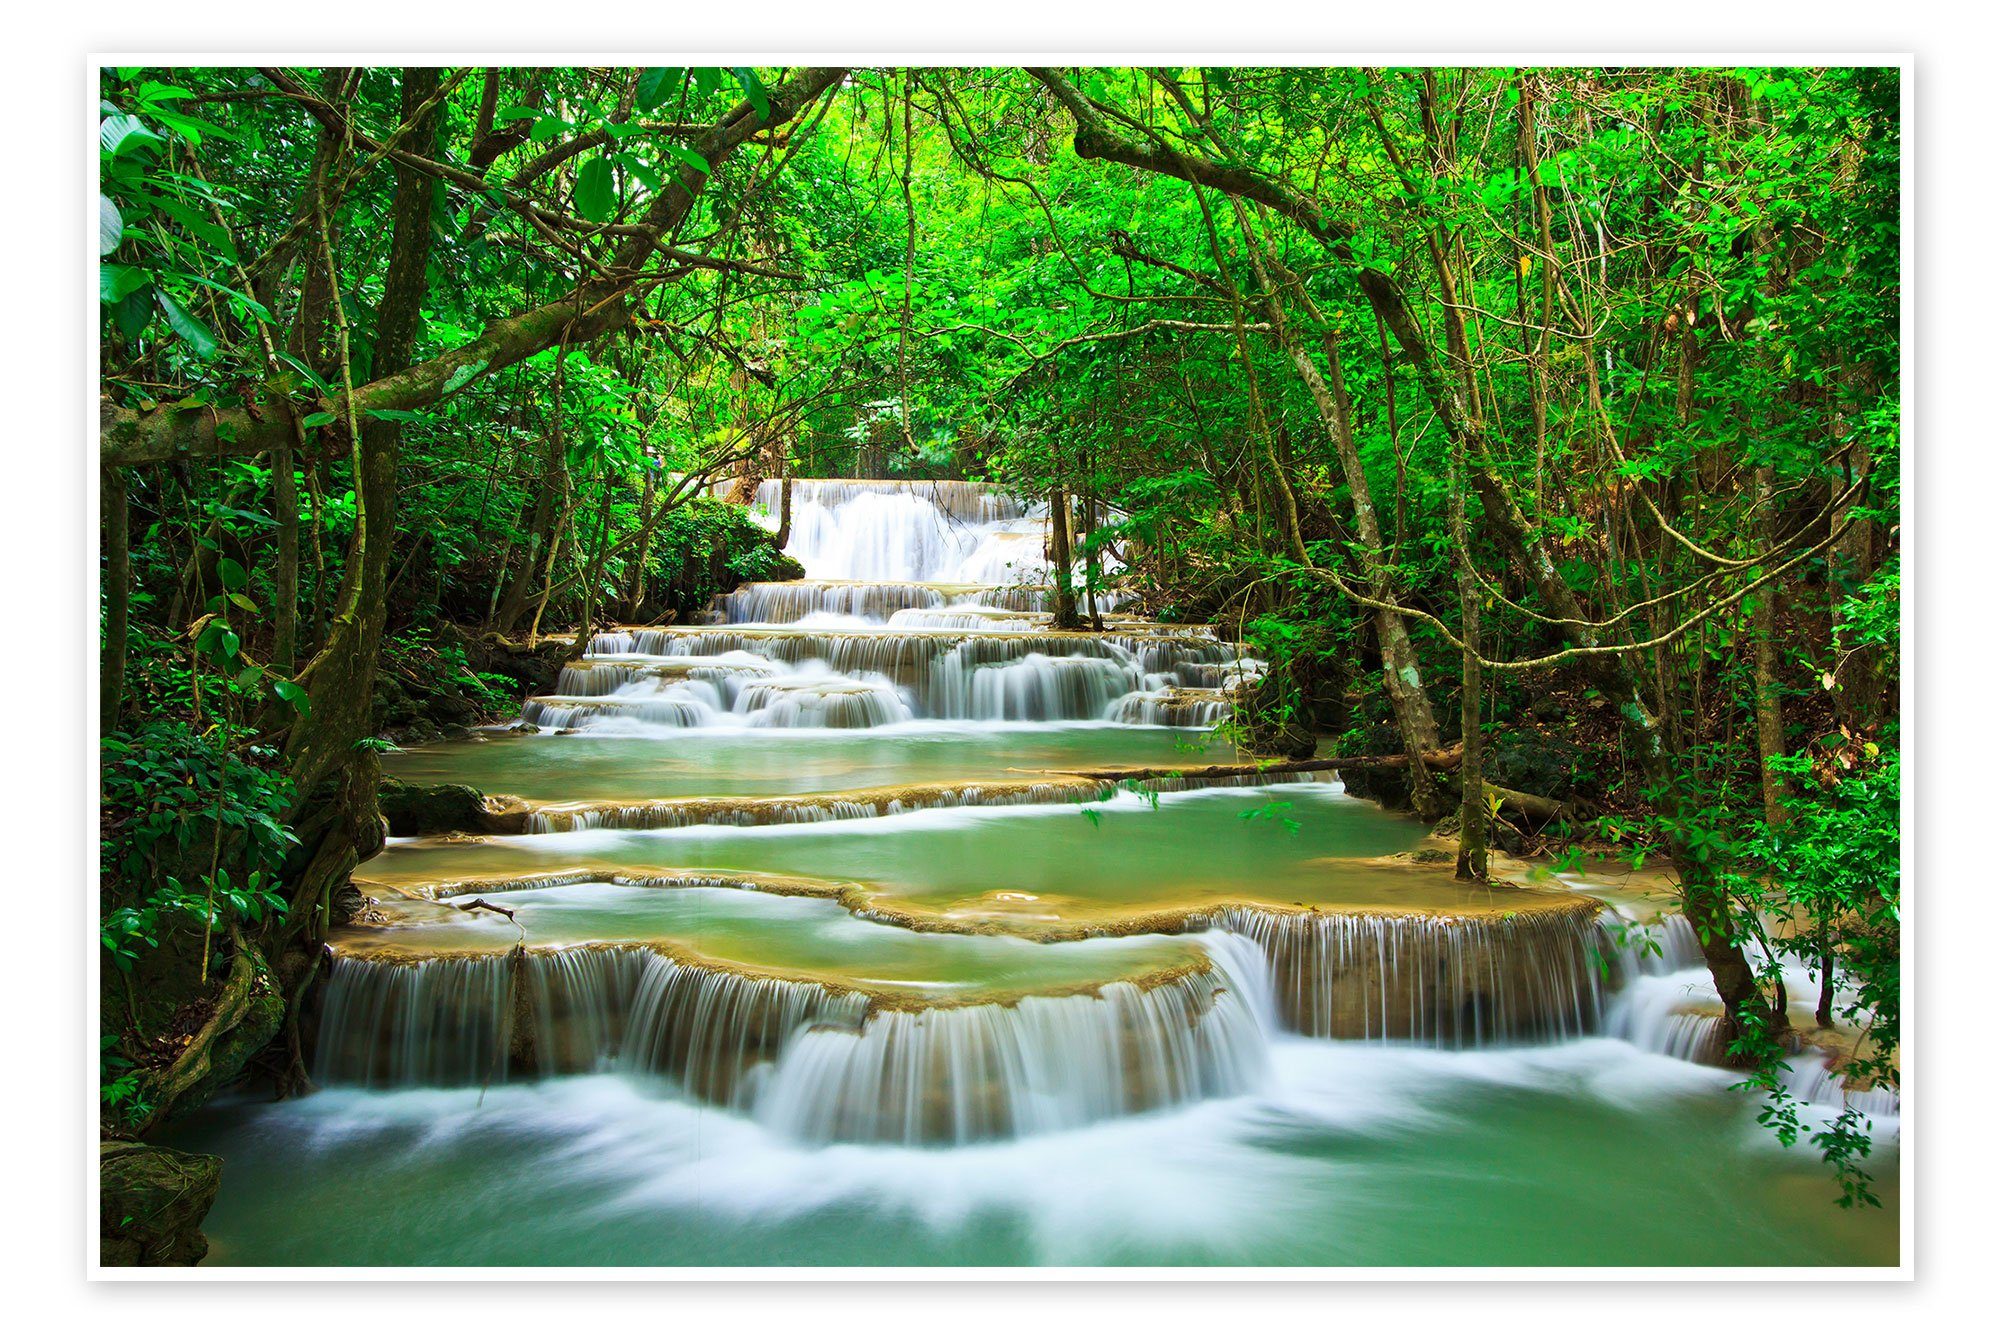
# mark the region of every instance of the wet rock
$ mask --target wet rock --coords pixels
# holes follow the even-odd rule
[[[449,834],[514,834],[527,832],[528,806],[515,798],[486,796],[474,788],[459,784],[408,784],[395,779],[383,779],[378,790],[379,807],[392,836],[435,836]]]
[[[457,784],[409,784],[393,779],[384,779],[379,790],[380,809],[393,836],[424,836],[459,831],[483,830],[486,811],[483,794],[471,787]]]
[[[199,1226],[214,1202],[221,1178],[222,1159],[137,1142],[107,1141],[100,1142],[100,1217],[101,1263],[106,1266],[189,1266],[199,1263],[209,1250]]]
[[[367,899],[351,880],[339,886],[333,893],[329,911],[329,923],[335,926],[345,926],[361,918],[367,906]]]

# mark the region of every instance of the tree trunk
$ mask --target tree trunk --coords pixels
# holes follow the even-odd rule
[[[1781,829],[1788,817],[1785,801],[1789,786],[1773,762],[1787,753],[1786,733],[1779,680],[1776,617],[1779,585],[1774,583],[1759,591],[1751,608],[1754,703],[1764,811],[1768,828]],[[1774,536],[1779,525],[1769,510],[1773,470],[1768,466],[1757,469],[1756,484],[1760,507],[1764,512],[1763,532]]]
[[[289,822],[316,827],[316,838],[302,838],[294,863],[303,869],[294,885],[287,929],[316,939],[313,921],[323,926],[330,897],[361,857],[380,845],[381,825],[373,783],[355,781],[358,757],[372,771],[372,756],[356,751],[356,743],[368,734],[380,642],[386,618],[386,587],[394,537],[400,424],[371,418],[362,426],[357,444],[356,525],[338,612],[330,626],[325,644],[308,668],[310,709],[294,726],[286,751],[298,797]],[[398,163],[392,209],[392,233],[371,365],[378,374],[393,375],[410,365],[427,285],[433,181],[414,169]],[[436,110],[417,115],[440,83],[437,68],[415,67],[404,70],[402,94],[405,118],[417,117],[407,138],[412,152],[430,155],[436,136]]]
[[[275,449],[272,456],[273,506],[277,523],[277,567],[275,571],[274,641],[271,663],[273,669],[289,676],[295,668],[297,651],[299,552],[298,499],[292,447],[288,443]]]
[[[1463,641],[1461,693],[1461,727],[1462,757],[1459,775],[1461,793],[1459,840],[1455,875],[1460,879],[1482,881],[1487,877],[1487,806],[1483,778],[1483,737],[1481,731],[1481,666],[1479,658],[1479,593],[1470,571],[1470,552],[1461,552],[1462,566],[1459,575]]]
[[[1384,687],[1411,763],[1412,803],[1422,817],[1433,821],[1443,812],[1421,760],[1421,753],[1438,747],[1438,729],[1403,615],[1393,609],[1397,595],[1369,483],[1351,430],[1351,407],[1332,334],[1325,335],[1328,374],[1322,375],[1288,317],[1275,284],[1268,284],[1267,307],[1275,334],[1309,390],[1349,491],[1350,505],[1363,555],[1363,571],[1369,597],[1382,605],[1371,609],[1382,655]],[[1245,229],[1260,271],[1268,264],[1306,304],[1309,313],[1318,314],[1296,278],[1272,257],[1258,256],[1261,243]],[[1312,564],[1296,533],[1296,510],[1287,508],[1293,523],[1294,556],[1304,564]],[[1281,472],[1277,480],[1288,508],[1292,504],[1289,483]]]
[[[551,421],[545,434],[542,475],[536,488],[536,503],[528,541],[519,568],[511,574],[492,627],[503,636],[512,634],[528,608],[538,570],[551,551],[557,526],[559,497],[567,491],[567,460],[559,421]],[[559,395],[552,410],[559,414],[561,406]]]
[[[1073,564],[1068,496],[1059,483],[1051,488],[1049,501],[1054,627],[1059,630],[1072,630],[1080,628],[1076,599],[1071,583]]]

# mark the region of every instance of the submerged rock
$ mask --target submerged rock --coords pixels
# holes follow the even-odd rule
[[[190,1266],[201,1262],[210,1248],[199,1227],[216,1198],[222,1167],[221,1158],[135,1142],[101,1141],[99,1167],[101,1263],[106,1266]]]

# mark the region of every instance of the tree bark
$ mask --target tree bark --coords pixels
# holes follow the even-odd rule
[[[1481,665],[1479,655],[1479,594],[1469,568],[1470,551],[1462,551],[1459,578],[1462,622],[1461,637],[1466,645],[1462,657],[1461,704],[1460,828],[1455,872],[1459,879],[1483,881],[1488,873],[1486,792],[1483,782],[1483,737],[1481,731]]]
[[[1751,609],[1754,705],[1763,804],[1767,826],[1774,830],[1783,827],[1789,815],[1784,801],[1790,790],[1784,777],[1774,766],[1774,761],[1788,752],[1778,671],[1776,611],[1780,590],[1775,583],[1758,593]],[[1768,466],[1757,469],[1756,486],[1760,509],[1764,511],[1763,531],[1774,536],[1778,524],[1769,510],[1773,470]]]
[[[1060,630],[1073,630],[1081,627],[1071,577],[1073,566],[1068,495],[1059,482],[1050,491],[1050,533],[1054,619],[1053,628]]]

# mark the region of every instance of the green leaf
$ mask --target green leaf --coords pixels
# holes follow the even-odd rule
[[[574,191],[574,200],[578,213],[590,222],[607,222],[615,211],[616,197],[614,174],[608,157],[598,156],[583,165],[578,174]]]
[[[275,353],[279,360],[298,372],[316,389],[323,395],[331,396],[333,391],[326,383],[311,367],[291,353],[280,350]]]
[[[423,423],[431,420],[426,414],[421,412],[397,409],[368,409],[362,414],[371,418],[398,423]]]
[[[250,614],[255,615],[261,614],[258,606],[250,599],[239,592],[231,592],[228,600]]]
[[[152,289],[148,284],[129,294],[115,306],[113,319],[120,333],[129,341],[136,341],[144,332],[151,320],[153,308]]]
[[[115,305],[146,286],[151,278],[146,270],[133,266],[106,263],[100,265],[100,298],[102,303]]]
[[[218,344],[209,328],[166,291],[156,291],[157,300],[174,332],[189,344],[196,356],[204,360],[214,358]]]
[[[299,716],[303,717],[311,715],[307,690],[293,681],[282,679],[274,679],[273,684],[274,693],[282,701],[290,705]]]
[[[663,103],[666,99],[685,78],[684,70],[668,68],[650,68],[642,71],[637,86],[635,105],[639,111],[651,111]]]
[[[338,418],[336,413],[325,411],[320,411],[309,414],[300,421],[303,428],[310,429],[316,429],[334,423]]]
[[[124,228],[122,215],[116,205],[107,197],[100,193],[99,200],[99,234],[100,256],[112,254],[122,239]]]
[[[660,145],[663,152],[677,161],[705,175],[710,172],[710,165],[704,157],[680,145],[664,142]]]
[[[100,125],[100,149],[115,158],[140,150],[158,151],[165,141],[136,117],[123,113],[115,113],[105,118]]]
[[[218,574],[225,589],[231,592],[238,592],[247,586],[248,577],[247,572],[240,563],[228,557],[220,557],[217,567]]]
[[[743,89],[761,121],[768,122],[771,118],[771,107],[767,91],[753,70],[747,67],[734,67],[729,71]]]

